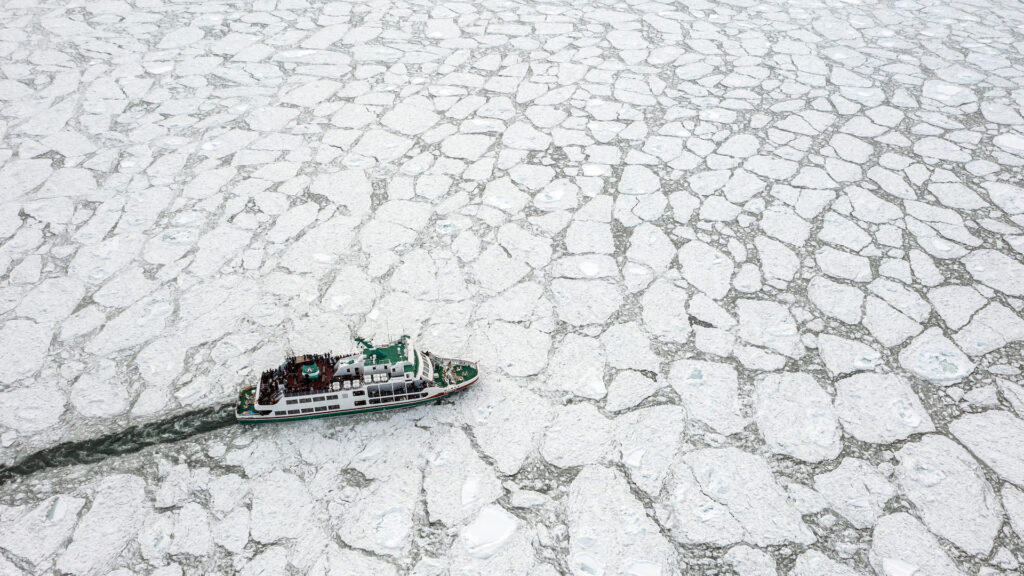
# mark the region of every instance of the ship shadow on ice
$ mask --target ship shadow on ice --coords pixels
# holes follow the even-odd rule
[[[0,486],[17,478],[25,476],[47,469],[99,462],[108,458],[133,453],[154,445],[175,442],[236,424],[234,402],[222,405],[179,414],[167,419],[133,426],[96,438],[74,442],[68,442],[38,451],[6,467],[0,467]]]

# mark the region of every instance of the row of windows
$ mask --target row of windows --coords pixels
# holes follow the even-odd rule
[[[419,352],[416,352],[421,355],[422,361],[425,367],[424,374],[427,379],[431,378],[433,373],[433,364],[429,357],[426,356]]]
[[[339,396],[335,395],[329,395],[325,397],[323,396],[317,397],[288,400],[285,402],[289,405],[299,403],[305,403],[321,401],[325,400],[337,400]]]
[[[428,396],[428,393],[424,392],[423,393],[404,396],[381,398],[373,398],[369,399],[369,404],[374,405],[378,404],[417,399]],[[367,400],[354,401],[355,406],[367,406]]]
[[[368,396],[372,398],[383,396],[398,395],[410,393],[418,394],[425,387],[415,382],[403,383],[405,382],[397,382],[395,383],[389,383],[367,387]]]
[[[303,414],[318,412],[322,412],[330,410],[336,410],[340,409],[340,405],[331,405],[327,406],[324,406],[313,408],[296,409],[284,411],[274,411],[276,416]]]
[[[379,397],[370,397],[369,404],[373,405],[385,403],[397,402],[422,398],[428,396],[427,392],[397,396]],[[314,413],[340,409],[340,405],[325,406],[297,409],[277,411],[274,412],[275,416],[279,416]],[[367,400],[358,400],[354,402],[354,406],[367,406]],[[328,396],[327,399],[336,399],[338,396]]]
[[[413,394],[406,396],[399,396],[380,398],[371,397],[369,400],[369,404],[376,404],[396,402],[417,399],[422,397],[426,397],[428,393],[425,392],[417,394]]]

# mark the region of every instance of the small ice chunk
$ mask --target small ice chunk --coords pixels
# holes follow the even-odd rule
[[[922,90],[922,97],[938,101],[940,103],[947,106],[957,106],[978,101],[977,97],[973,90],[967,87],[936,79],[932,79],[924,82]]]
[[[687,416],[702,422],[720,434],[729,435],[740,431],[748,424],[748,419],[742,416],[738,393],[738,378],[735,369],[728,364],[694,360],[678,360],[671,365],[668,379],[670,384],[680,397],[687,412]]]
[[[959,346],[968,354],[972,356],[980,356],[1001,348],[1009,343],[1024,340],[1024,320],[1014,311],[998,302],[993,302],[974,315],[969,324],[955,334],[954,339]]]
[[[648,287],[641,300],[643,308],[641,315],[645,327],[654,337],[680,343],[687,342],[691,332],[689,317],[686,306],[688,298],[687,292],[665,279],[658,279]]]
[[[731,285],[731,278],[735,268],[733,260],[717,249],[699,240],[694,240],[684,245],[678,252],[678,258],[683,277],[691,284],[714,299],[720,299],[728,293]]]
[[[848,324],[858,324],[861,319],[864,296],[863,292],[855,287],[833,281],[820,275],[815,277],[807,284],[807,294],[812,303],[828,316],[836,318]]]
[[[659,273],[667,270],[676,253],[676,249],[666,234],[658,227],[646,222],[633,229],[626,255],[629,260],[648,266]]]
[[[449,526],[457,525],[503,494],[501,485],[493,471],[478,455],[464,432],[458,428],[453,428],[448,431],[431,437],[439,441],[431,444],[433,449],[428,455],[423,484],[430,521],[439,521]]]
[[[321,539],[314,539],[312,543],[302,542],[296,545],[295,549],[290,553],[297,557],[290,564],[284,547],[270,547],[268,551],[281,550],[281,556],[269,558],[261,554],[254,557],[252,562],[239,576],[262,576],[268,574],[283,574],[288,572],[289,564],[294,567],[303,562],[311,562],[312,564],[305,573],[320,576],[342,576],[346,574],[362,574],[378,576],[398,576],[398,572],[394,565],[375,555],[368,554],[364,551],[348,548],[342,549],[331,541],[317,559],[312,556],[313,550],[319,550],[323,543]],[[309,549],[309,557],[302,558]]]
[[[48,158],[45,159],[30,159],[9,161],[0,168],[0,203],[6,203],[18,198],[47,180],[53,172],[52,161]],[[68,193],[61,187],[54,187],[57,195]],[[48,187],[44,186],[44,190]]]
[[[135,303],[107,322],[99,333],[89,341],[85,348],[90,353],[104,356],[116,351],[140,345],[161,333],[174,312],[174,302],[169,290],[163,289]]]
[[[744,535],[743,527],[730,512],[727,505],[704,493],[691,468],[684,464],[673,465],[666,480],[664,494],[668,497],[656,505],[656,511],[663,526],[670,530],[672,539],[685,545],[704,544],[723,546],[743,541]]]
[[[635,406],[656,392],[661,385],[638,372],[630,370],[625,370],[619,372],[609,386],[605,406],[605,410],[612,412],[620,411]]]
[[[503,144],[510,148],[528,150],[545,150],[551,141],[551,137],[544,133],[539,131],[527,122],[521,121],[513,124],[504,131],[502,139]]]
[[[472,272],[482,287],[493,292],[501,292],[513,286],[530,271],[529,265],[520,259],[512,256],[498,244],[493,244],[482,252],[473,264]]]
[[[653,193],[661,189],[661,182],[658,176],[648,168],[646,166],[631,164],[624,168],[618,184],[618,190],[621,194],[632,195],[645,195]]]
[[[814,479],[814,487],[828,502],[831,507],[858,528],[868,528],[874,525],[875,521],[882,513],[887,502],[897,494],[895,488],[882,473],[868,462],[856,458],[848,457],[843,459],[839,467],[829,472],[817,475]]]
[[[766,375],[756,386],[754,401],[757,425],[771,452],[785,454],[810,463],[835,458],[842,448],[841,433],[831,399],[810,374],[802,373],[779,373]]]
[[[631,411],[614,419],[617,448],[620,458],[634,484],[653,498],[657,498],[660,493],[666,476],[671,466],[679,445],[686,422],[685,413],[680,407],[666,404]]]
[[[569,551],[568,564],[574,573],[594,575],[608,574],[667,575],[674,573],[680,562],[673,547],[663,536],[659,528],[648,516],[644,508],[633,495],[623,475],[615,469],[596,466],[586,466],[570,484],[566,506],[568,521]]]
[[[214,525],[212,532],[214,542],[235,554],[241,554],[249,540],[250,526],[250,517],[248,508],[238,507]]]
[[[40,382],[32,384],[24,384],[0,392],[0,406],[7,407],[0,411],[0,424],[20,432],[35,432],[47,429],[57,423],[65,411],[66,398],[64,392]]]
[[[779,205],[773,205],[762,213],[760,224],[761,229],[768,235],[793,246],[799,247],[805,244],[810,233],[810,225],[807,221],[800,217],[790,207]]]
[[[604,380],[606,356],[601,344],[597,339],[576,334],[570,333],[557,345],[549,363],[545,381],[552,387],[579,396],[595,399],[603,398],[606,392]]]
[[[375,554],[402,557],[408,553],[415,528],[414,511],[421,509],[422,501],[420,480],[422,473],[412,462],[388,459],[378,463],[383,464],[381,472],[387,474],[387,480],[378,480],[359,490],[345,506],[337,536],[349,546],[370,551]],[[392,445],[405,445],[414,439],[409,437],[387,438],[382,435],[375,440],[381,445],[367,447],[368,457],[375,460],[385,454]],[[304,535],[314,530],[306,524],[312,517],[301,519],[300,543]],[[283,514],[279,507],[277,522],[291,523],[295,513]],[[254,510],[253,521],[254,540],[256,539],[257,523]],[[416,434],[415,443],[422,443],[421,437]],[[305,490],[304,498],[309,498],[310,490]],[[310,509],[303,509],[301,513],[306,514]]]
[[[600,323],[604,323],[616,312],[623,302],[623,298],[616,286],[610,283],[598,280],[566,279],[556,279],[551,282],[551,289],[556,306],[556,311],[560,319],[572,325],[582,325]]]
[[[431,108],[429,100],[420,97],[397,103],[380,118],[382,124],[395,131],[407,135],[415,135],[424,132],[436,123],[441,118]]]
[[[820,334],[817,339],[818,351],[830,375],[837,376],[861,371],[872,370],[881,363],[881,355],[877,350],[863,343],[828,334]]]
[[[565,244],[570,253],[589,253],[610,254],[614,252],[614,239],[610,225],[606,223],[576,220],[567,229],[565,237]]]
[[[613,443],[613,427],[611,422],[598,412],[597,408],[587,402],[567,406],[558,411],[545,433],[541,453],[545,460],[558,467],[572,467],[600,462],[609,452]]]
[[[967,270],[974,279],[1006,294],[1013,296],[1024,296],[1024,264],[998,251],[989,249],[974,250],[962,259]]]
[[[656,511],[663,524],[672,531],[672,538],[684,544],[707,543],[725,545],[744,541],[760,546],[788,543],[811,544],[815,538],[787,497],[785,492],[776,482],[766,461],[761,457],[730,447],[702,449],[679,456],[666,483],[667,499],[656,504]]]
[[[559,178],[549,183],[538,193],[534,196],[533,201],[534,205],[541,210],[551,212],[562,210],[570,210],[576,207],[580,190],[579,186],[570,179],[566,178]]]
[[[609,365],[616,368],[658,371],[661,360],[651,349],[651,342],[637,322],[629,322],[622,324],[614,324],[603,333],[600,338],[606,352]]]
[[[127,384],[118,376],[115,363],[108,360],[103,360],[98,363],[97,367],[81,375],[72,387],[70,397],[72,403],[80,414],[88,418],[102,418],[115,416],[125,411],[128,407]]]
[[[0,329],[0,362],[6,368],[0,372],[0,382],[10,383],[31,375],[42,366],[53,335],[52,329],[48,325],[26,320],[15,319],[5,322]]]
[[[869,296],[866,300],[863,324],[880,343],[887,347],[897,346],[909,338],[917,334],[922,330],[923,326],[919,323],[906,316],[876,296]]]
[[[280,103],[291,104],[303,107],[313,107],[320,102],[328,98],[341,88],[341,84],[332,80],[322,78],[311,81],[301,86],[296,87],[283,94],[280,98]]]
[[[835,406],[839,419],[847,433],[864,442],[886,444],[906,438],[912,434],[935,431],[929,415],[909,384],[898,376],[890,374],[862,373],[835,382],[836,393]]]
[[[372,129],[367,131],[353,148],[353,152],[364,156],[374,158],[380,163],[390,162],[402,158],[413,145],[414,141],[410,138],[406,138],[381,129]]]
[[[739,158],[748,158],[756,154],[760,146],[760,144],[756,136],[749,134],[734,134],[724,141],[719,147],[717,151],[719,154]]]
[[[900,284],[883,278],[878,278],[871,282],[868,288],[874,293],[907,316],[918,322],[923,322],[930,316],[931,306],[915,292],[906,288]]]
[[[66,276],[61,276],[44,280],[33,288],[22,300],[18,307],[19,314],[43,323],[64,321],[77,307],[85,293],[84,284],[77,279]],[[4,345],[0,344],[0,350]]]
[[[990,410],[985,412],[965,415],[949,424],[949,428],[953,435],[969,448],[973,454],[983,461],[1005,480],[1024,487],[1024,421],[1007,411],[1001,410]]]
[[[206,510],[196,502],[188,502],[175,515],[175,524],[173,534],[173,540],[169,550],[169,554],[203,557],[211,551],[212,539],[210,528],[210,517]]]
[[[873,531],[869,556],[870,563],[879,576],[964,576],[933,535],[915,518],[904,512],[898,512],[879,519]]]
[[[761,550],[744,545],[737,545],[730,549],[723,558],[736,572],[738,576],[777,576],[776,564],[773,558]]]
[[[145,482],[135,475],[117,474],[107,477],[102,480],[90,505],[89,509],[78,524],[71,542],[57,561],[56,566],[59,571],[80,575],[102,573],[136,535],[141,526],[147,510],[145,488]]]
[[[537,328],[508,322],[494,322],[484,337],[475,342],[473,349],[482,361],[515,377],[531,376],[542,371],[547,364],[551,343],[551,336]]]
[[[836,561],[830,558],[818,550],[808,549],[798,557],[789,576],[861,576],[861,572],[858,571],[845,564]]]
[[[754,300],[742,299],[736,301],[736,307],[739,317],[739,336],[752,344],[768,348],[791,358],[800,358],[805,352],[796,323],[787,307],[776,302],[765,300]]]
[[[266,544],[289,538],[298,538],[305,534],[311,525],[314,507],[310,492],[298,477],[288,472],[278,470],[258,479],[253,487],[252,504],[252,538],[258,542]]]
[[[899,353],[899,361],[901,366],[919,376],[941,386],[946,386],[961,381],[974,371],[975,366],[960,349],[944,336],[941,329],[933,326],[918,336],[905,348]]]
[[[157,48],[163,50],[176,48],[180,48],[197,44],[205,35],[204,29],[198,27],[191,26],[189,27],[182,27],[174,29],[164,35],[161,41],[158,43]]]
[[[832,277],[859,282],[869,282],[872,278],[872,272],[870,260],[863,256],[836,249],[830,246],[824,246],[815,251],[815,259],[822,272]]]
[[[916,507],[924,523],[936,534],[949,540],[970,554],[988,555],[1003,521],[1002,510],[997,497],[979,465],[969,453],[956,443],[944,436],[933,434],[906,445],[895,455],[900,463],[895,472],[901,491]]]
[[[498,471],[506,475],[514,475],[531,454],[535,453],[542,440],[554,411],[548,400],[527,389],[520,388],[515,382],[498,374],[487,376],[491,385],[479,389],[459,405],[464,414],[463,420],[471,426],[477,446],[491,460]]]
[[[1010,484],[1005,484],[1002,490],[1002,501],[1007,513],[1011,526],[1018,536],[1024,538],[1024,492]]]
[[[494,142],[493,138],[489,136],[476,134],[454,134],[444,139],[441,144],[441,152],[446,156],[474,161],[480,158],[491,146]]]
[[[982,185],[986,189],[991,200],[1001,208],[1012,215],[1024,213],[1024,188],[1005,183],[997,182],[987,182]]]
[[[60,494],[45,499],[20,516],[0,523],[0,546],[15,556],[22,558],[37,566],[51,557],[63,547],[78,521],[78,514],[84,505],[86,500],[66,495]]]
[[[516,531],[518,526],[517,518],[497,505],[488,505],[482,509],[475,520],[468,525],[462,533],[468,553],[474,557],[483,559],[491,557],[500,550]]]
[[[927,297],[950,329],[958,329],[964,326],[971,318],[975,312],[987,303],[987,299],[970,286],[960,285],[947,285],[931,289],[928,293]]]

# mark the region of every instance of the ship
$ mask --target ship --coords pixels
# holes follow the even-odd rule
[[[263,371],[257,384],[244,387],[239,394],[236,409],[236,420],[245,423],[290,421],[362,413],[414,406],[437,400],[466,389],[478,381],[479,373],[477,362],[436,356],[415,346],[409,336],[403,335],[400,339],[383,346],[376,346],[362,338],[355,338],[362,351],[337,356],[331,352],[288,357],[278,368]]]

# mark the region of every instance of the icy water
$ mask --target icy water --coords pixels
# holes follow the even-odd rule
[[[494,575],[989,576],[1020,574],[1024,555],[1024,13],[1019,1],[738,0],[553,2],[106,0],[85,2],[8,0],[0,12],[0,575]],[[381,414],[245,427],[233,424],[232,405],[240,387],[293,353],[355,350],[355,335],[379,341],[403,332],[437,354],[480,361],[481,383],[451,401]]]
[[[0,484],[47,469],[99,462],[111,457],[132,454],[153,445],[179,442],[200,434],[237,424],[234,402],[220,406],[201,409],[175,415],[169,418],[130,426],[93,439],[62,443],[31,454],[8,466],[0,467]]]

